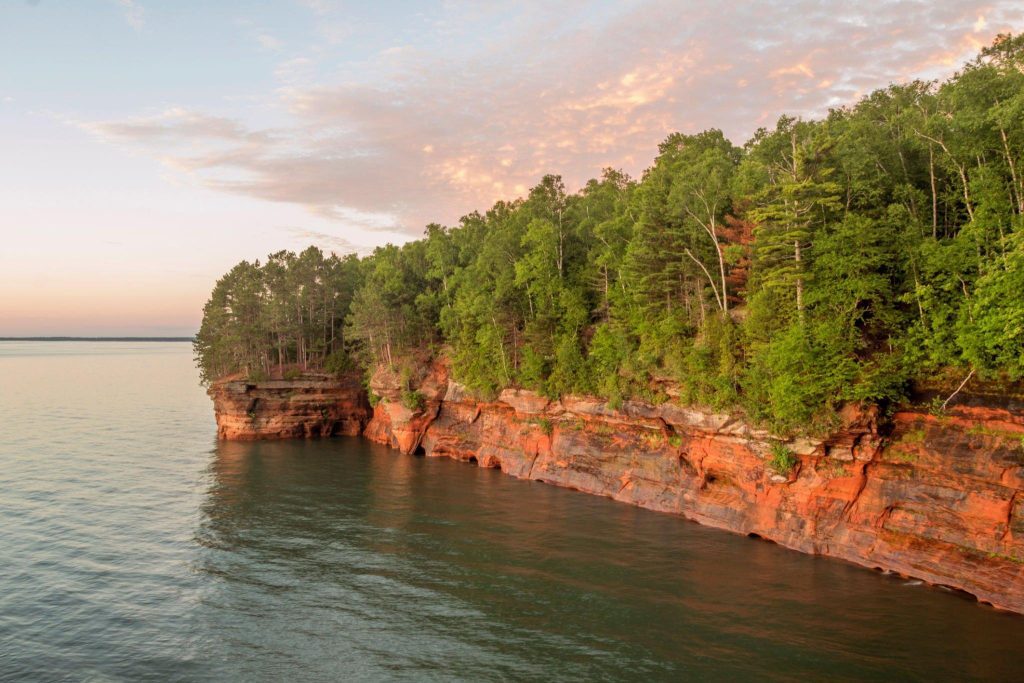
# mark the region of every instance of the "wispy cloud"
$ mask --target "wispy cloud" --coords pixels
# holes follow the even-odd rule
[[[238,121],[191,111],[176,106],[154,116],[131,118],[117,121],[77,122],[82,128],[112,140],[150,145],[163,142],[178,143],[185,141],[220,140],[237,143],[252,142],[267,142],[272,138],[269,131],[249,131]]]
[[[284,47],[284,42],[276,37],[266,32],[256,32],[255,37],[260,46],[267,50],[276,51],[281,51]]]
[[[643,0],[601,9],[586,3],[523,3],[516,11],[452,0],[439,15],[424,19],[423,34],[416,42],[396,41],[332,72],[316,71],[332,47],[330,37],[307,52],[288,55],[277,67],[276,105],[288,112],[289,123],[276,131],[184,109],[171,109],[153,117],[87,123],[93,134],[150,149],[217,190],[305,206],[320,215],[367,229],[419,232],[429,220],[454,221],[461,213],[521,194],[545,172],[561,172],[571,186],[580,184],[610,165],[635,174],[651,162],[658,142],[671,132],[719,127],[738,142],[782,113],[815,116],[897,79],[946,75],[999,31],[1023,28],[1015,0],[950,0],[940,3],[878,2],[869,9],[807,0],[729,4]],[[332,22],[336,14],[329,2],[305,1],[316,16]]]
[[[233,22],[256,43],[262,50],[274,52],[281,52],[286,46],[285,41],[250,18],[244,17],[239,17]]]
[[[140,4],[134,0],[116,0],[117,4],[121,7],[124,13],[125,19],[132,28],[138,31],[142,29],[145,25],[144,10]]]
[[[302,246],[313,244],[328,252],[332,252],[342,255],[353,253],[364,255],[370,252],[372,248],[365,246],[358,246],[342,236],[298,227],[286,227],[282,230]]]

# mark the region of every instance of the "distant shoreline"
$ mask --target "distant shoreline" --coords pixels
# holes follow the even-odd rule
[[[73,341],[74,342],[189,342],[193,341],[193,337],[87,337],[65,336],[39,336],[35,337],[0,337],[0,342],[15,341],[63,342]]]

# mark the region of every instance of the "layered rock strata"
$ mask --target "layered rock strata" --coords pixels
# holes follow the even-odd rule
[[[371,390],[380,398],[362,435],[406,453],[448,457],[499,469],[516,477],[546,482],[689,518],[707,525],[766,539],[803,552],[832,556],[965,591],[994,606],[1024,614],[1024,412],[1013,408],[958,407],[942,417],[915,410],[898,411],[882,431],[874,414],[849,407],[842,415],[842,427],[827,439],[783,441],[732,416],[665,404],[626,402],[616,410],[594,397],[565,397],[555,402],[528,391],[505,390],[496,401],[480,402],[450,378],[444,365],[433,365],[411,382],[381,370],[371,380]],[[241,425],[221,416],[220,394],[214,394],[223,438],[248,437]],[[295,423],[300,414],[286,411],[288,430],[296,435],[318,432]],[[272,422],[273,403],[264,403],[257,414],[268,416],[258,423],[261,436]],[[790,466],[779,472],[779,452],[787,453]],[[246,395],[266,397],[266,387],[247,389]]]
[[[327,376],[307,376],[301,379],[289,380],[282,379],[253,382],[243,379],[227,379],[213,383],[208,391],[214,402],[219,439],[235,440],[272,439],[340,435],[360,435],[369,419],[371,412],[366,400],[366,393],[357,377],[339,379]]]

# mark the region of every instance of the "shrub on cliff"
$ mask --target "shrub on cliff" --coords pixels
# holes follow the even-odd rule
[[[418,391],[406,389],[403,389],[401,396],[401,402],[403,406],[412,411],[417,412],[421,411],[425,408],[426,400],[424,394]]]
[[[261,368],[256,368],[247,373],[247,381],[254,383],[266,381],[269,377],[269,374]]]
[[[324,358],[323,368],[325,372],[338,376],[351,372],[356,367],[349,354],[343,349],[337,349]]]
[[[799,460],[788,447],[781,443],[775,442],[771,448],[771,456],[768,462],[770,468],[779,474],[785,476],[789,474],[797,464]]]

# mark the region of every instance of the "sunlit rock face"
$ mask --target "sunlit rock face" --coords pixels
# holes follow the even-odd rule
[[[405,452],[468,461],[519,477],[550,483],[689,518],[704,524],[763,538],[803,552],[826,555],[963,590],[996,607],[1024,613],[1024,410],[961,405],[942,417],[911,410],[896,413],[881,429],[876,413],[851,406],[842,411],[840,428],[826,438],[783,441],[793,466],[782,472],[772,465],[774,437],[736,417],[672,405],[626,402],[615,410],[594,397],[566,397],[556,401],[524,390],[506,390],[494,401],[479,400],[452,379],[444,363],[432,363],[403,378],[384,369],[373,375],[369,387],[379,399],[371,414],[356,380],[248,384],[231,381],[212,387],[221,438],[253,438],[355,433]]]
[[[292,380],[268,380],[255,382],[239,379],[231,379],[215,382],[208,390],[213,399],[219,439],[246,440],[360,434],[370,417],[365,391],[357,377],[337,379],[324,375]]]

